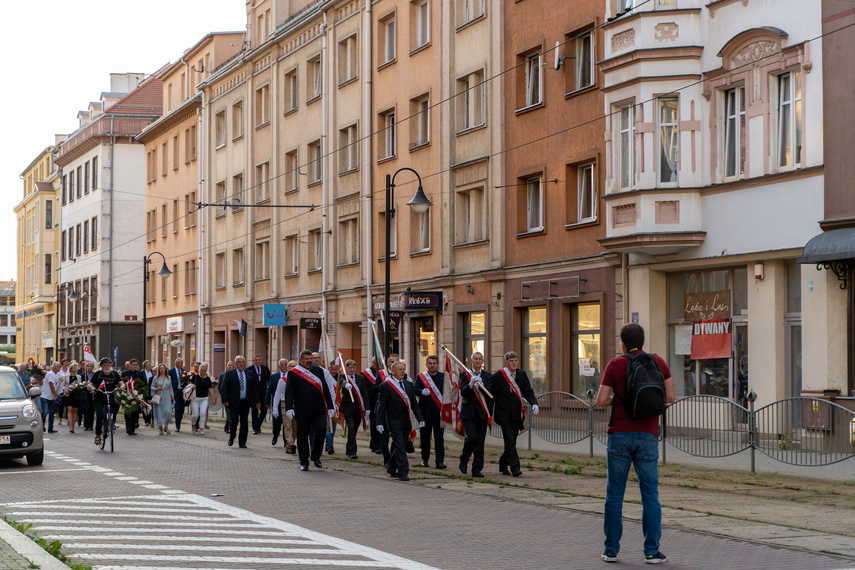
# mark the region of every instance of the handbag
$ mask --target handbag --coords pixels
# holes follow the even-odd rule
[[[185,403],[189,404],[195,397],[196,390],[196,386],[193,384],[187,384],[183,389],[183,396]]]
[[[161,401],[161,394],[156,394],[151,397],[151,403],[155,405],[159,405]]]

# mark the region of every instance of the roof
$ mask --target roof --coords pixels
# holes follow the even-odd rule
[[[855,260],[855,227],[829,230],[814,237],[805,245],[802,255],[797,258],[797,262],[803,264],[818,264],[832,261],[849,260]]]
[[[145,81],[135,89],[104,111],[106,115],[111,113],[120,114],[160,114],[162,111],[162,92],[163,84],[159,79],[152,77]]]

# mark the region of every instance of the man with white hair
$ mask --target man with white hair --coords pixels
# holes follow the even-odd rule
[[[392,377],[382,384],[379,395],[377,417],[377,430],[382,434],[387,428],[391,442],[390,459],[388,463],[387,472],[393,477],[397,477],[402,481],[408,481],[409,464],[406,452],[406,442],[417,433],[417,428],[424,427],[421,411],[416,400],[412,382],[405,381],[406,371],[406,363],[400,360],[391,364],[391,373]],[[417,425],[412,422],[412,415],[416,417]]]
[[[55,433],[54,426],[55,401],[58,393],[58,377],[57,375],[61,368],[60,362],[54,362],[49,372],[45,375],[41,389],[41,395],[39,399],[38,406],[42,417],[43,431],[45,426],[45,420],[47,419],[48,428],[46,433]]]
[[[294,361],[289,361],[283,358],[278,361],[278,365],[279,371],[271,375],[270,385],[273,394],[268,397],[272,411],[273,419],[273,432],[272,445],[276,446],[281,431],[282,432],[283,442],[287,453],[296,454],[296,447],[294,435],[294,422],[293,418],[285,418],[281,408],[284,403],[284,398],[287,381],[287,374],[290,369],[298,364]],[[267,394],[271,394],[270,388]]]

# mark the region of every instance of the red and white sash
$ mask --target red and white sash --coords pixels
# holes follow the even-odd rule
[[[515,381],[512,377],[508,368],[503,368],[501,371],[503,376],[507,382],[511,389],[518,399],[520,404],[521,410],[521,419],[524,425],[525,421],[525,408],[521,394],[521,392],[518,386]]]
[[[398,381],[394,379],[390,379],[388,383],[403,400],[407,406],[409,419],[411,424],[411,428],[409,436],[410,438],[414,438],[417,433],[413,419],[413,414],[410,401],[406,391],[402,391],[401,387],[398,385]]]
[[[487,421],[488,425],[492,425],[492,417],[484,399],[484,397],[476,387],[472,385],[472,391],[475,395],[477,401],[479,405],[487,416]],[[472,376],[469,371],[464,370],[463,372],[465,373],[471,386],[473,381]]]
[[[433,380],[430,375],[426,372],[419,373],[419,375],[425,387],[429,389],[430,395],[436,405],[438,409],[442,410],[442,396]]]
[[[377,384],[377,377],[370,368],[362,371],[362,373],[365,377],[369,379],[372,384]]]
[[[317,388],[320,392],[326,407],[326,400],[325,395],[323,391],[323,386],[318,378],[313,374],[299,365],[291,369],[296,374]]]
[[[361,393],[358,387],[355,383],[355,377],[352,379],[345,376],[347,382],[351,384],[352,387],[350,391],[353,401],[358,405],[360,414],[360,418],[362,419],[363,427],[367,427],[367,423],[365,419],[365,406],[362,397]]]

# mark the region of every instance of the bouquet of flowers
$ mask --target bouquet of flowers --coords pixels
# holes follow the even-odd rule
[[[86,391],[88,382],[84,380],[81,380],[79,376],[70,383],[69,388],[69,394],[75,395],[80,391]]]
[[[144,402],[148,395],[148,389],[144,381],[135,378],[125,377],[121,379],[125,384],[125,390],[117,390],[114,394],[115,401],[119,404],[122,409],[123,413],[131,413],[139,410],[143,407],[148,408],[148,404]]]
[[[40,381],[44,379],[45,373],[34,361],[28,364],[25,370],[28,375],[31,379],[35,379]]]
[[[115,402],[120,406],[122,413],[131,413],[140,410],[140,403],[126,390],[117,389],[113,394]]]
[[[180,378],[180,382],[182,388],[188,384],[186,383],[194,383],[195,381],[196,374],[193,370],[187,369],[182,374]]]

